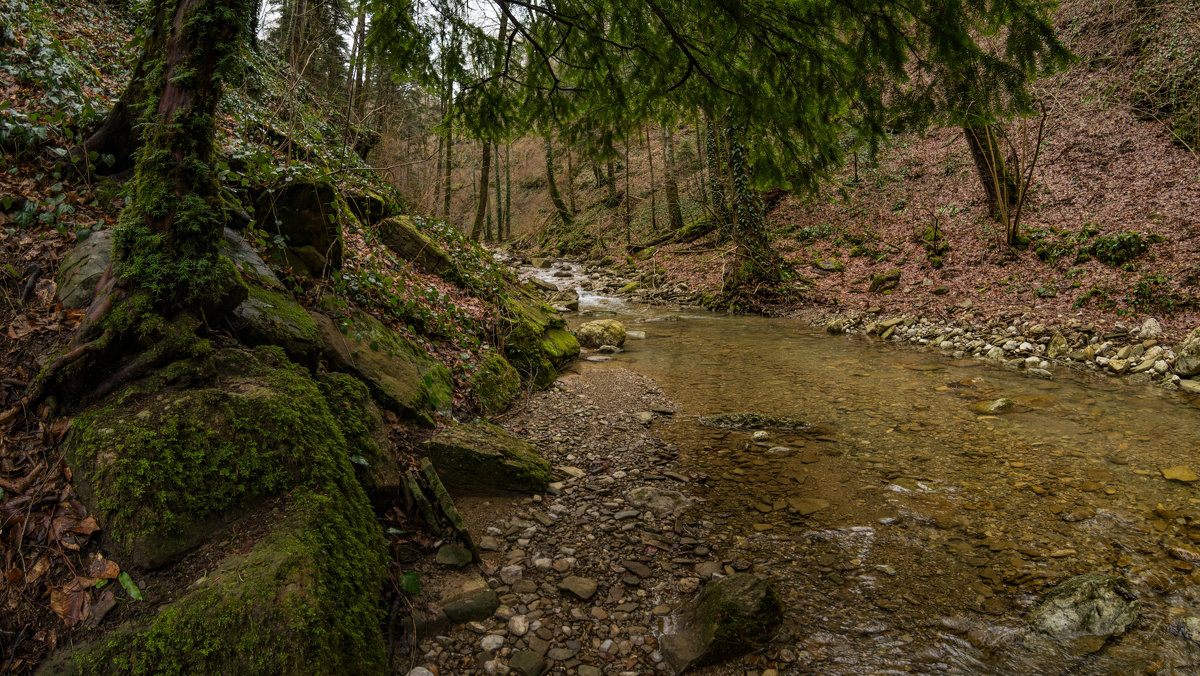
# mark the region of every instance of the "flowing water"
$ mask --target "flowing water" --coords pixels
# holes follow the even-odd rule
[[[788,647],[801,671],[835,674],[916,673],[1091,674],[1200,673],[1200,648],[1187,629],[1199,627],[1200,605],[1200,484],[1164,479],[1162,469],[1183,466],[1200,471],[1200,414],[1190,396],[1062,371],[1051,381],[1025,377],[1019,372],[857,337],[832,336],[791,320],[639,307],[584,293],[573,325],[605,315],[645,334],[607,362],[582,362],[578,368],[627,368],[654,378],[683,411],[655,419],[656,430],[679,447],[681,469],[695,475],[700,517],[712,522],[714,549],[735,568],[749,567],[779,584],[787,612]],[[1122,635],[1103,641],[1053,641],[1030,629],[1023,618],[1049,588],[1078,574],[1099,572],[1123,575],[1140,604],[1140,618]],[[752,430],[730,431],[700,425],[697,415],[745,411],[799,417],[813,428],[752,441]],[[1003,397],[1011,407],[991,414],[987,404]],[[578,280],[555,278],[564,288]]]

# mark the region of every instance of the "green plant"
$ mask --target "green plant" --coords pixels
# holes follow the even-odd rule
[[[1145,313],[1158,311],[1167,314],[1172,313],[1181,307],[1187,305],[1188,301],[1180,294],[1172,289],[1170,285],[1170,279],[1161,274],[1145,275],[1135,286],[1132,293],[1130,304],[1135,310]]]
[[[1076,256],[1076,262],[1083,262],[1092,257],[1103,263],[1114,266],[1119,266],[1125,264],[1149,250],[1149,244],[1140,233],[1125,231],[1097,237],[1089,245],[1080,248]]]

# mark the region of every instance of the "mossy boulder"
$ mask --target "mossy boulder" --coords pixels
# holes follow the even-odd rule
[[[327,268],[341,269],[343,254],[343,245],[340,226],[344,204],[339,194],[331,184],[319,181],[295,181],[272,187],[262,192],[255,201],[254,215],[259,227],[271,235],[282,237],[282,246],[273,246],[270,253],[277,262],[291,266],[301,273],[318,276]]]
[[[869,292],[874,293],[885,293],[894,290],[899,284],[901,277],[901,272],[897,269],[892,269],[885,272],[873,275],[871,281],[869,288]]]
[[[246,280],[266,286],[273,289],[283,289],[282,283],[262,258],[256,249],[252,246],[237,232],[229,228],[225,228],[223,232],[223,240],[221,244],[221,253],[230,259],[238,270]]]
[[[372,400],[367,386],[352,376],[342,373],[329,373],[318,376],[318,382],[327,404],[345,439],[347,451],[358,479],[373,504],[381,510],[389,506],[403,485],[403,471],[396,457],[380,412]]]
[[[555,311],[531,292],[514,285],[501,300],[502,313],[501,317],[502,325],[505,329],[503,343],[505,355],[526,381],[539,388],[548,387],[557,377],[560,370],[579,355],[579,344],[576,338],[565,329],[565,323]]]
[[[483,361],[479,368],[473,375],[470,382],[470,388],[473,400],[482,412],[493,415],[504,411],[520,392],[520,376],[512,365],[500,355],[494,354]]]
[[[281,288],[272,289],[249,284],[247,297],[230,315],[230,324],[239,340],[251,346],[274,345],[282,348],[293,361],[315,368],[320,351],[320,335],[316,324],[308,313],[289,293]]]
[[[684,606],[678,619],[679,632],[663,637],[660,644],[663,656],[678,674],[692,667],[720,662],[760,647],[774,634],[782,619],[782,606],[774,590],[768,582],[751,574],[737,573],[726,578],[710,582],[698,596]]]
[[[516,437],[495,425],[483,421],[450,426],[425,443],[424,448],[437,471],[447,485],[458,489],[482,493],[507,492],[543,492],[550,482],[551,467],[538,453],[532,444]]]
[[[459,277],[458,267],[445,251],[431,238],[420,230],[410,216],[397,216],[382,220],[375,226],[381,241],[400,257],[413,263],[431,273],[452,281],[457,281]]]
[[[400,208],[392,197],[380,191],[369,188],[345,188],[342,193],[350,211],[363,224],[372,225],[383,219],[396,215],[400,212]]]
[[[78,486],[100,521],[112,549],[138,567],[157,567],[192,549],[247,508],[299,486],[325,485],[349,469],[345,438],[320,389],[302,368],[290,363],[277,347],[254,350],[226,349],[176,363],[109,398],[104,404],[78,415],[65,442],[67,460],[74,469]]]
[[[334,368],[354,374],[368,386],[372,395],[381,406],[406,418],[432,425],[434,412],[448,412],[452,403],[452,379],[450,371],[431,356],[427,351],[361,310],[346,308],[340,310],[327,301],[323,307],[345,314],[335,319],[320,313],[311,313],[320,335],[323,354]]]
[[[378,600],[387,566],[382,537],[362,494],[328,485],[322,490],[300,489],[282,509],[285,515],[248,553],[230,556],[190,586],[180,598],[147,619],[124,625],[95,641],[62,651],[40,667],[43,674],[180,674],[185,673],[290,674],[385,673],[387,665],[380,627],[382,618]],[[350,471],[344,466],[339,473],[344,480]]]
[[[620,347],[625,343],[626,331],[624,326],[621,322],[611,319],[602,319],[584,323],[577,328],[575,334],[580,344],[585,347],[596,348],[606,345],[610,345]]]

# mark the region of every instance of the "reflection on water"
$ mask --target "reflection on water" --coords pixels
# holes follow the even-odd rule
[[[1188,638],[1188,624],[1199,627],[1200,574],[1200,530],[1197,485],[1166,480],[1161,470],[1182,465],[1200,472],[1200,420],[1184,394],[1060,372],[1056,381],[1033,380],[1013,371],[890,346],[859,337],[832,337],[789,320],[664,312],[624,307],[616,317],[645,335],[611,361],[578,368],[628,367],[656,379],[684,412],[656,425],[679,448],[682,465],[709,476],[700,509],[715,525],[715,544],[726,560],[744,559],[782,585],[788,606],[795,670],[823,673],[1200,673],[1200,648]],[[1029,630],[1021,618],[1047,589],[1068,578],[1091,571],[1124,574],[1141,603],[1141,617],[1126,634],[1108,641],[1065,647]],[[818,427],[752,444],[749,432],[702,428],[694,416],[739,410],[802,417]]]

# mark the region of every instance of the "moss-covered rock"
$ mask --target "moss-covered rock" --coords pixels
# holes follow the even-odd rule
[[[500,302],[503,309],[502,324],[506,329],[503,341],[505,355],[526,381],[539,388],[548,387],[557,377],[558,371],[579,355],[579,344],[575,337],[564,329],[565,323],[551,307],[528,291],[519,287],[512,287]]]
[[[782,606],[774,590],[769,583],[751,574],[739,573],[709,583],[698,597],[689,602],[680,613],[677,633],[664,636],[661,642],[662,654],[678,674],[691,667],[719,662],[749,651],[765,643],[775,632],[782,618]]]
[[[352,376],[342,373],[330,373],[319,376],[318,381],[327,403],[346,441],[347,449],[359,480],[368,496],[377,507],[385,508],[402,488],[403,482],[403,471],[396,458],[380,413],[371,398],[367,386]]]
[[[328,183],[316,181],[296,181],[276,186],[263,192],[255,201],[255,218],[261,228],[269,233],[283,238],[283,246],[272,248],[271,256],[281,263],[304,268],[300,272],[316,276],[326,268],[341,269],[343,250],[340,222],[344,203],[339,193]]]
[[[448,412],[452,403],[452,378],[449,370],[430,356],[428,352],[368,314],[359,310],[333,308],[326,302],[325,308],[346,313],[344,317],[332,318],[320,313],[311,313],[320,334],[323,354],[334,368],[353,373],[368,386],[372,395],[381,406],[406,418],[432,425],[434,412]]]
[[[93,233],[77,245],[63,260],[56,275],[56,299],[61,301],[64,307],[73,309],[85,307],[90,303],[94,295],[97,283],[112,260],[113,242],[112,231],[103,230]]]
[[[240,341],[251,346],[270,345],[281,347],[293,361],[312,367],[316,365],[319,354],[320,336],[315,322],[299,303],[283,289],[270,289],[259,286],[249,286],[247,298],[231,314],[230,323]]]
[[[520,376],[510,363],[500,355],[494,354],[486,358],[471,378],[470,385],[472,398],[481,411],[488,414],[496,414],[504,411],[520,392]]]
[[[431,238],[420,230],[409,216],[398,216],[382,220],[375,226],[381,241],[400,257],[417,265],[429,272],[451,281],[459,281],[460,274],[458,267],[445,251]]]
[[[303,369],[288,362],[280,349],[262,348],[258,350],[227,349],[173,364],[151,378],[130,386],[103,404],[78,416],[65,443],[68,462],[115,550],[136,565],[153,568],[194,547],[241,510],[298,486],[327,484],[349,468],[345,440],[319,388]]]
[[[550,481],[550,466],[530,443],[512,435],[495,425],[481,421],[451,426],[439,433],[423,445],[438,473],[449,486],[484,493],[500,491],[540,492],[545,490]]]
[[[624,343],[626,338],[624,325],[619,321],[611,319],[602,319],[584,323],[579,326],[575,334],[580,344],[586,347],[595,348],[607,345],[621,347]]]
[[[42,666],[42,674],[182,674],[187,673],[292,674],[379,673],[386,671],[385,651],[379,627],[382,618],[378,602],[386,561],[381,535],[361,493],[301,489],[284,509],[286,516],[247,554],[230,556],[152,618],[133,625],[125,625],[94,642],[60,654]]]
[[[344,188],[342,194],[350,210],[359,221],[367,225],[373,225],[381,220],[395,215],[400,212],[400,208],[391,196],[381,191],[366,187],[359,188]]]

